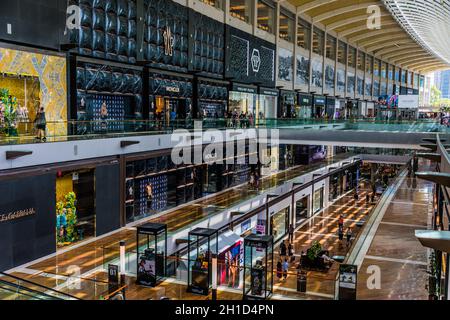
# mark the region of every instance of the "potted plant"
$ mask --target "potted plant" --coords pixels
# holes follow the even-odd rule
[[[4,133],[8,136],[18,136],[17,127],[17,101],[16,97],[11,96],[8,89],[2,88],[0,91],[0,111],[2,115],[2,119],[4,124]]]

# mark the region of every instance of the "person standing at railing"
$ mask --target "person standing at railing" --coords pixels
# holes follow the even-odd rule
[[[106,102],[103,102],[101,106],[100,113],[100,118],[101,122],[100,122],[102,134],[107,132],[107,123],[108,111],[107,107]]]

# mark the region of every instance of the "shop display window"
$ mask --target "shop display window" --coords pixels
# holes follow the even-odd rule
[[[201,228],[197,228],[197,229],[190,231],[188,237],[188,291],[197,294],[208,295],[210,290],[212,277],[212,256],[218,254],[218,230]]]
[[[243,296],[244,300],[265,300],[270,298],[273,292],[273,248],[274,240],[272,236],[256,235],[249,235],[244,240],[244,277]]]
[[[313,208],[313,212],[316,213],[323,209],[324,205],[324,188],[322,187],[314,192]]]
[[[372,74],[373,68],[373,57],[371,56],[366,55],[366,73],[371,74]]]
[[[41,90],[39,78],[34,76],[5,74],[0,79],[0,133],[9,136],[16,136],[31,133],[34,127],[33,123],[41,106],[40,93]]]
[[[289,226],[289,218],[290,208],[286,208],[276,213],[272,216],[270,221],[271,231],[271,235],[273,235],[274,239],[275,243],[276,242],[281,239],[285,236],[287,235]]]
[[[372,80],[370,78],[366,78],[365,85],[365,95],[370,97],[371,95],[372,97]]]
[[[230,0],[230,15],[236,18],[249,24],[253,23],[252,22],[252,15],[253,1],[251,0]]]
[[[362,96],[363,94],[364,96],[364,81],[362,77],[358,76],[357,79],[357,94]]]
[[[352,47],[349,47],[348,54],[348,67],[353,68],[357,67],[356,66],[356,61],[357,57],[356,54],[356,49]]]
[[[304,221],[309,217],[309,196],[308,196],[301,199],[296,202],[296,227],[297,227]]]
[[[239,241],[233,245],[225,251],[220,254],[218,258],[218,285],[228,286],[228,287],[236,289],[240,287],[240,262],[243,257],[243,245],[242,241]]]
[[[242,113],[246,114],[250,114],[250,113],[254,115],[256,110],[256,105],[257,95],[252,93],[246,93],[234,91],[229,92],[229,113],[236,113],[239,115]]]
[[[257,5],[257,12],[258,28],[272,34],[274,33],[275,23],[275,9],[273,3],[266,1],[262,0],[258,0]]]
[[[380,60],[376,59],[374,60],[373,69],[373,73],[374,77],[379,77],[380,75]]]
[[[56,226],[57,248],[63,248],[96,236],[96,230],[95,185],[95,170],[78,170],[80,171],[62,172],[58,172],[56,180]]]
[[[257,119],[261,120],[268,119],[273,119],[277,117],[277,102],[278,98],[275,96],[263,95],[259,95],[259,97],[258,102],[256,110]]]
[[[305,21],[299,18],[297,26],[298,31],[297,36],[297,45],[302,48],[306,50],[310,50],[311,46],[311,25]]]

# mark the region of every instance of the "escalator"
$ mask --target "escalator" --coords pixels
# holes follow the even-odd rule
[[[33,282],[0,272],[0,300],[80,300],[75,297],[55,290]]]

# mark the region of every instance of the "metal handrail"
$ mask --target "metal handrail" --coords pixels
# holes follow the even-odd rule
[[[54,293],[58,295],[64,296],[70,299],[75,300],[81,300],[81,299],[69,294],[58,291],[54,289],[22,278],[2,272],[0,272],[0,277],[5,276],[3,277],[8,277],[21,282],[25,283],[41,288],[46,291]],[[21,285],[16,285],[36,292],[38,292],[41,294],[53,297],[47,293],[43,293],[23,286]],[[7,280],[1,279],[0,280],[1,281],[5,281]],[[62,298],[54,297],[60,299]]]

